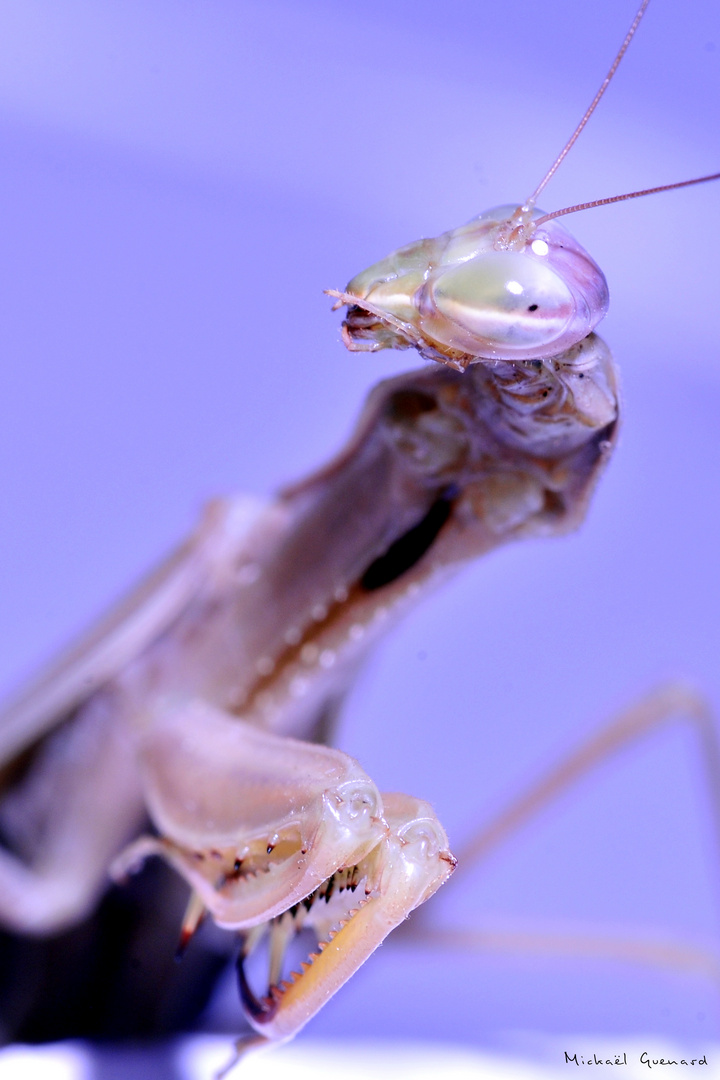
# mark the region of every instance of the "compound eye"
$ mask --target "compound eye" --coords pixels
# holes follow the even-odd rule
[[[573,297],[565,282],[547,265],[518,252],[488,252],[439,274],[432,284],[428,307],[423,311],[431,320],[433,334],[438,328],[438,314],[482,343],[477,352],[482,356],[482,347],[488,345],[499,352],[506,350],[510,359],[514,349],[524,350],[551,345],[565,330],[576,312]]]

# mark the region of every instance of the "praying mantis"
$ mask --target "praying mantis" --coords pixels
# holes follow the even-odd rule
[[[673,622],[672,618],[650,619],[648,610],[652,611],[656,598],[643,596],[642,610],[639,605],[628,604],[626,595],[619,599],[616,585],[614,593],[608,593],[608,581],[617,580],[617,571],[612,568],[617,565],[617,548],[622,545],[623,558],[628,559],[629,536],[636,533],[638,517],[634,517],[635,524],[628,525],[628,513],[606,510],[602,503],[603,498],[609,501],[612,495],[604,496],[602,488],[598,495],[602,508],[595,513],[607,512],[607,526],[602,526],[602,517],[599,524],[593,526],[592,520],[579,538],[557,546],[563,549],[554,554],[549,546],[533,547],[531,551],[518,548],[496,557],[492,570],[479,568],[472,573],[473,586],[478,588],[478,605],[481,609],[487,605],[487,611],[481,612],[483,625],[491,628],[482,634],[482,658],[477,658],[473,649],[473,663],[468,662],[465,649],[458,647],[455,608],[451,606],[453,602],[451,598],[437,598],[429,615],[416,614],[415,630],[405,632],[411,636],[400,639],[381,660],[377,660],[375,672],[386,670],[393,684],[398,681],[398,671],[404,668],[410,669],[416,673],[409,687],[406,682],[398,692],[402,700],[398,700],[391,692],[388,682],[366,684],[364,689],[370,696],[370,704],[363,703],[359,692],[353,699],[342,742],[352,749],[353,754],[361,759],[373,776],[384,774],[389,778],[381,784],[385,788],[398,788],[427,793],[439,809],[442,798],[438,788],[433,787],[439,780],[433,778],[442,773],[452,774],[451,788],[455,794],[459,788],[474,794],[479,787],[489,793],[485,796],[488,800],[500,790],[495,784],[494,772],[502,765],[504,770],[503,787],[507,784],[511,785],[531,769],[533,758],[537,758],[539,747],[545,757],[548,753],[548,745],[554,741],[558,745],[561,735],[570,737],[580,723],[592,713],[598,721],[602,711],[608,712],[628,696],[628,689],[633,690],[666,673],[669,668],[680,669],[698,677],[711,693],[713,688],[712,672],[707,679],[698,658],[696,649],[690,650],[691,658],[686,662],[682,662],[688,648],[687,640],[681,640],[688,632],[686,628],[677,638],[673,636],[672,640],[663,638],[658,626],[647,627],[649,622],[666,625]],[[350,401],[354,392],[354,402],[360,397],[355,380],[368,382],[368,373],[372,371],[372,379],[382,374],[389,374],[391,369],[386,354],[367,362],[364,358],[356,358],[351,366],[333,354],[334,373],[330,374],[329,362],[321,368],[322,357],[316,365],[305,361],[302,365],[302,383],[307,386],[312,385],[311,401],[303,406],[302,415],[294,419],[295,413],[294,408],[273,416],[273,430],[286,428],[290,437],[289,444],[283,440],[281,449],[277,444],[267,450],[258,455],[259,435],[267,433],[268,423],[263,410],[263,422],[254,429],[250,425],[246,455],[249,459],[247,465],[248,486],[269,487],[265,480],[267,469],[274,469],[272,476],[278,481],[287,475],[287,458],[290,453],[292,463],[298,462],[298,471],[302,471],[301,464],[320,458],[320,451],[315,449],[318,443],[318,433],[322,433],[322,444],[326,450],[328,443],[328,433],[331,423],[336,436],[329,444],[338,443],[341,432],[347,428],[349,415],[354,405],[346,409],[342,417],[338,415],[341,411],[336,404],[338,388],[341,382],[348,384],[343,390],[344,400]],[[435,737],[443,740],[443,753],[448,753],[447,764],[439,767],[435,740],[431,742],[432,750],[424,764],[421,760],[428,748],[429,733],[419,738],[417,732],[423,729],[421,718],[424,703],[417,699],[423,696],[419,689],[429,677],[426,671],[434,666],[437,670],[439,699],[428,706],[428,732],[437,731],[438,712],[444,717],[452,717],[456,711],[471,718],[470,723],[474,729],[479,723],[481,713],[483,727],[493,731],[492,736],[487,736],[491,744],[489,750],[479,732],[477,736],[478,742],[484,748],[478,753],[481,758],[489,754],[498,756],[487,764],[489,775],[482,777],[478,775],[478,761],[469,761],[467,722],[458,725],[457,735],[448,731],[449,724],[445,718],[441,724],[442,732]],[[678,453],[688,453],[686,446],[681,452],[677,447],[675,431],[673,426],[672,460],[668,461],[665,455],[660,463],[656,459],[652,464],[659,466],[663,486],[662,493],[664,498],[657,500],[665,508],[647,516],[655,525],[665,515],[666,528],[672,538],[673,530],[679,529],[678,517],[684,520],[684,515],[673,514],[667,505],[667,487],[671,488],[674,500],[679,498],[678,491],[682,489],[682,497],[689,499],[687,492],[688,468],[680,468],[679,462],[688,458],[678,458]],[[273,368],[271,355],[264,351],[262,361],[253,363],[252,378],[245,377],[243,381],[243,394],[249,394],[251,387],[254,400],[269,400],[281,410],[280,395],[283,379],[277,367]],[[387,730],[390,724],[383,724],[382,742],[375,752],[377,769],[372,769],[371,764],[374,755],[365,753],[365,741],[368,737],[359,728],[361,714],[370,708],[376,716],[382,714],[394,717],[395,735]],[[633,396],[639,398],[641,388],[645,407],[650,414],[656,402],[663,404],[662,391],[659,387],[655,368],[650,372],[648,360],[638,381],[640,385]],[[375,243],[371,246],[366,236],[363,242],[366,248],[362,257],[350,263],[350,259],[355,254],[344,249],[343,260],[348,260],[348,276],[390,247],[398,234],[395,226],[391,237],[389,232],[384,243]],[[354,199],[352,189],[344,195],[338,210],[338,222],[341,216],[346,223],[349,214],[354,213],[358,234],[363,233],[367,211],[363,205],[363,217],[355,207],[362,204],[357,191]],[[494,725],[502,726],[503,721],[498,719],[499,715],[515,717],[516,732],[522,731],[522,745],[518,746],[519,735],[511,740],[511,751],[503,750],[497,741]],[[277,275],[270,284],[266,276],[253,311],[274,311],[283,298],[277,295]],[[671,331],[665,330],[659,334],[660,341],[674,346],[677,351],[681,346],[696,356],[702,353],[702,345],[698,343],[693,345],[688,344],[687,322],[694,324],[691,315],[683,319],[683,332],[674,340],[670,335]],[[358,153],[356,138],[362,139],[366,133],[362,109],[354,105],[350,116],[342,118],[342,124],[352,133],[345,136],[355,145],[355,152]],[[705,575],[702,586],[691,589],[678,584],[674,586],[684,596],[693,594],[693,607],[680,610],[696,612],[697,596],[702,595],[705,603],[711,606],[708,598],[712,592],[713,583]],[[456,828],[471,826],[477,803],[469,794],[462,799],[462,806],[456,810]],[[678,407],[677,375],[672,374],[660,379],[669,398],[664,402],[673,408],[673,424],[680,427],[680,421],[675,419],[675,413]],[[652,532],[652,537],[645,542],[639,542],[639,547],[642,551],[642,561],[628,564],[638,573],[638,565],[646,565],[649,552],[656,552],[658,544],[657,527]],[[666,235],[672,235],[677,231],[668,225],[668,215],[678,213],[678,220],[684,221],[688,214],[687,210],[669,209],[667,201],[663,201],[663,212],[658,212],[663,223],[661,231]],[[713,480],[704,472],[703,498],[697,495],[693,501],[693,510],[699,513],[713,500],[708,489]],[[288,334],[296,334],[297,314],[297,304],[293,289],[298,286],[285,286],[280,293],[288,292],[289,306],[293,313],[293,319],[287,323]],[[652,354],[653,358],[659,353],[660,346],[649,346],[646,336],[635,338],[628,332],[627,342],[636,341],[636,350],[646,356]],[[607,874],[614,877],[617,854],[612,840],[610,842],[610,855],[600,859],[602,866],[601,879]],[[628,215],[623,219],[629,222],[637,212],[641,215],[654,213],[642,204],[642,210],[635,205],[628,208],[595,213],[615,213]],[[518,688],[512,685],[518,681],[517,664],[521,664],[522,680],[533,689],[527,702],[519,697]],[[643,613],[636,628],[626,625],[623,631],[618,624],[626,621],[628,607]],[[312,327],[312,336],[307,339],[313,349],[317,348],[317,343],[322,337],[320,330],[320,319],[318,315],[317,326],[313,320],[308,323],[308,332]],[[612,664],[608,658],[608,645],[605,638],[614,637],[616,645],[620,637],[624,643],[620,647],[621,656],[614,655]],[[419,222],[402,233],[403,237],[431,231],[433,223]],[[645,494],[649,482],[650,463],[646,469],[636,465],[639,486]],[[698,375],[692,372],[693,359],[686,359],[682,373],[683,380],[700,379]],[[666,296],[667,278],[663,276],[663,302],[657,319],[663,317],[667,322],[668,316]],[[673,551],[672,575],[677,582],[678,564],[684,562],[681,551]],[[237,481],[230,464],[225,464],[227,472],[221,474],[221,481],[227,476],[227,486],[237,486]],[[613,631],[602,634],[596,627],[602,625],[598,611],[604,611]],[[499,674],[503,694],[490,700],[487,694],[495,694],[490,685]],[[608,180],[597,194],[602,195],[609,190],[620,190],[628,186],[626,182],[613,185]],[[323,282],[333,280],[338,272],[337,267],[326,267],[323,262]],[[454,604],[458,605],[458,598],[465,599],[469,585],[463,584],[455,587]],[[285,336],[281,351],[294,351],[297,339]],[[147,482],[145,461],[136,467],[136,479]],[[77,508],[80,519],[87,523],[87,506],[84,499],[80,499],[80,504]],[[697,262],[699,257],[696,253],[693,257],[698,291],[702,286],[702,273],[698,272]],[[632,373],[625,376],[629,400],[633,398]],[[296,225],[296,216],[288,212],[286,224],[291,232]],[[698,415],[703,416],[702,410],[693,409],[691,428],[699,424]],[[577,678],[577,686],[573,689],[567,686],[569,667],[573,669],[573,682]],[[663,440],[670,438],[667,428],[669,421],[666,414],[662,423]],[[620,534],[625,542],[619,546],[616,538],[620,520],[626,531]],[[528,620],[519,632],[517,620],[520,609],[526,613],[520,618]],[[466,640],[475,641],[477,630],[468,630],[463,636]],[[594,227],[589,224],[580,226],[573,222],[573,231],[590,230]],[[620,289],[613,280],[614,303],[617,308]],[[82,401],[77,401],[75,406],[79,412],[73,415],[82,417],[85,412]],[[113,395],[115,405],[124,408],[122,391],[119,395]],[[47,617],[47,608],[55,607],[45,599],[42,604],[42,617]],[[668,480],[668,473],[672,476],[672,468],[678,470],[678,481],[674,484]],[[533,48],[533,55],[543,55],[544,49],[535,42]],[[237,417],[228,418],[228,430],[232,427],[234,437]],[[438,613],[447,612],[445,627],[438,623]],[[597,236],[610,228],[601,221],[597,227]],[[597,245],[588,240],[583,241],[592,252],[597,254]],[[31,613],[24,616],[34,624],[41,616]],[[477,895],[468,908],[471,913],[475,912],[478,902]],[[550,623],[538,622],[538,612],[551,619]],[[662,646],[652,650],[651,643],[656,635]],[[398,368],[406,366],[407,359],[404,355],[397,361]],[[421,187],[416,177],[418,166],[415,162],[413,186]],[[114,486],[117,490],[118,479],[122,485],[122,472],[118,469]],[[142,563],[149,561],[150,552],[142,559],[137,556],[139,570]],[[707,396],[700,392],[698,397],[703,399],[704,408],[709,408]],[[704,535],[704,542],[708,542],[708,529],[699,528],[699,532]],[[597,856],[592,863],[594,876],[597,880]],[[684,866],[676,875],[685,877],[689,871]],[[631,357],[629,352],[624,364],[624,371],[628,369]],[[643,643],[637,648],[642,652],[639,661],[634,646],[639,642]],[[482,203],[493,204],[493,197],[482,198]],[[707,210],[702,215],[703,231],[706,227]],[[438,220],[438,231],[450,222]],[[698,542],[697,526],[692,532],[694,543]],[[478,208],[479,200],[475,197],[471,204],[472,209]],[[447,177],[443,177],[442,187],[451,186]],[[291,391],[289,397],[294,407],[298,404]],[[657,573],[664,580],[669,576],[669,571]],[[704,192],[705,206],[709,205],[710,195]],[[605,486],[612,483],[612,471],[605,481]],[[599,530],[593,547],[593,528]],[[465,777],[463,767],[467,761],[469,776]],[[171,444],[173,449],[167,451],[169,456],[174,456],[175,444]],[[611,679],[618,680],[611,691],[609,683]],[[532,724],[536,730],[528,734],[526,728]],[[647,335],[644,318],[642,324],[642,335]],[[512,119],[517,123],[516,117],[513,113],[507,122],[509,127]],[[118,544],[123,548],[127,543],[127,536]],[[359,50],[363,40],[361,32],[357,44]],[[307,431],[312,431],[315,442],[311,442]],[[588,649],[583,648],[587,636],[590,643]],[[480,576],[483,583],[476,585],[476,575]],[[578,650],[582,651],[582,663],[578,661]],[[410,213],[406,204],[403,212],[407,217]],[[603,332],[612,340],[612,335],[609,329]],[[66,581],[62,591],[71,591]],[[712,637],[711,631],[706,629],[704,636]],[[358,366],[362,364],[362,376],[358,375]],[[115,389],[122,390],[122,378]],[[216,433],[213,437],[220,441],[224,438]],[[505,192],[496,201],[505,201]],[[158,400],[163,400],[163,394],[158,390]],[[306,458],[299,462],[299,454],[305,454]],[[573,582],[564,587],[557,582]],[[457,689],[464,679],[465,689]],[[397,750],[394,749],[393,738],[397,738]],[[118,589],[123,583],[119,578],[116,583]],[[637,322],[640,316],[633,314],[633,321]],[[697,555],[693,555],[692,562],[698,563]],[[486,173],[490,167],[484,163],[483,169]],[[627,246],[623,252],[623,258],[627,258]],[[559,724],[558,728],[552,729],[552,722]],[[559,197],[556,205],[563,203],[563,198]],[[317,383],[327,383],[318,390]],[[638,537],[633,535],[633,543],[638,543]],[[712,918],[708,905],[708,922]],[[605,267],[609,277],[613,278],[612,273]],[[151,511],[146,509],[144,515],[150,516]],[[582,582],[582,589],[578,591],[578,582]],[[407,745],[412,744],[413,749],[411,754]],[[643,169],[648,168],[647,163],[643,160]],[[596,702],[601,702],[602,707],[597,709]],[[587,94],[578,98],[584,102]],[[513,179],[513,190],[517,184],[517,180]],[[616,236],[612,243],[620,244]],[[310,276],[309,271],[305,271],[303,277]],[[512,625],[508,618],[508,614],[512,614]],[[168,530],[167,542],[172,540]],[[637,506],[632,506],[633,511],[637,514]],[[622,601],[622,615],[618,614]],[[402,713],[406,713],[406,720],[402,720]],[[621,29],[626,19],[619,22]],[[127,566],[123,577],[128,577]],[[419,775],[410,775],[419,769]],[[595,888],[601,887],[595,879]],[[616,86],[612,93],[619,94]],[[668,383],[673,383],[672,388],[668,390]],[[190,444],[190,431],[186,435]],[[543,118],[543,128],[548,122]],[[288,350],[288,340],[293,344]],[[589,840],[586,847],[583,851],[590,848]],[[671,895],[678,895],[674,888]],[[657,176],[651,172],[651,180]],[[262,339],[265,350],[265,334]],[[207,367],[202,374],[207,376]],[[172,465],[177,466],[177,457]],[[547,137],[543,131],[543,142]],[[247,259],[247,248],[243,254]],[[542,865],[543,858],[537,857]],[[674,173],[668,179],[675,179]],[[640,247],[635,240],[634,247]],[[671,365],[670,369],[674,374],[675,370]],[[628,502],[634,502],[632,495]],[[541,873],[536,879],[542,880]],[[338,374],[338,364],[342,365]],[[289,378],[297,378],[297,373]],[[308,410],[318,410],[309,414]],[[636,781],[631,780],[631,788]],[[531,913],[533,905],[528,905]],[[565,607],[566,601],[571,610]],[[626,435],[628,443],[631,436]],[[651,417],[656,423],[658,418]],[[493,654],[494,646],[498,651]],[[383,677],[375,674],[376,679]],[[665,454],[671,454],[666,448]],[[277,461],[272,457],[276,453]],[[151,514],[157,514],[154,508]],[[87,561],[86,555],[81,561]],[[120,565],[118,573],[123,571]],[[457,692],[460,699],[454,697]],[[547,696],[546,701],[539,700]],[[432,713],[432,725],[429,714]],[[555,735],[549,735],[554,729]],[[542,153],[547,153],[545,146]],[[418,645],[419,639],[424,644]],[[227,451],[229,454],[229,437]],[[419,653],[425,654],[421,659]],[[616,351],[618,346],[613,342]],[[558,178],[558,186],[562,181]],[[620,469],[616,462],[616,470]],[[698,221],[698,215],[693,220]],[[259,456],[265,460],[259,461]],[[475,957],[473,963],[478,963]]]

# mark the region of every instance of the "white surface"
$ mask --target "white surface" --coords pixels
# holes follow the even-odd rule
[[[707,1065],[689,1065],[693,1052],[681,1045],[656,1036],[610,1041],[606,1037],[574,1036],[565,1040],[536,1040],[535,1055],[512,1055],[489,1054],[444,1044],[303,1041],[293,1045],[247,1056],[231,1075],[238,1080],[309,1080],[341,1074],[344,1080],[498,1080],[567,1080],[574,1075],[585,1075],[582,1059],[600,1058],[604,1064],[592,1063],[589,1074],[643,1080],[650,1076],[671,1076],[677,1080],[698,1076],[708,1080],[720,1077],[720,1048],[714,1044],[704,1048]],[[0,1075],[3,1080],[93,1080],[92,1056],[83,1048],[71,1043],[36,1049],[13,1047],[0,1051]],[[169,1046],[168,1061],[174,1060],[177,1080],[213,1080],[216,1073],[227,1065],[233,1049],[230,1040],[221,1037],[197,1037]],[[136,1055],[130,1076],[148,1078],[152,1075],[144,1070],[142,1055]],[[577,1055],[580,1065],[565,1060],[565,1053]],[[664,1066],[658,1063],[663,1056],[668,1061],[677,1060],[677,1065]],[[627,1064],[614,1062],[626,1054]],[[640,1059],[644,1053],[650,1064]]]

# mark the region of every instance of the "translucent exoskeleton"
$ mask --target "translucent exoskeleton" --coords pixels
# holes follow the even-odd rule
[[[528,507],[534,507],[536,511],[541,512],[538,503],[538,489],[535,488],[534,495],[534,500],[532,491],[521,490],[524,485],[520,484],[519,489],[520,487],[519,496],[516,491],[515,498],[515,505],[519,503],[521,508],[524,504],[527,510]],[[448,488],[448,490],[444,490],[442,497],[433,501],[432,505],[435,505],[438,501],[440,504],[447,503],[445,504],[453,503],[453,512],[457,510],[456,504],[458,497],[455,493]],[[465,795],[463,799],[464,805],[464,811],[462,815],[464,820],[472,819],[472,813],[474,801],[470,795]],[[423,416],[427,419],[427,417],[432,417],[433,411],[432,409],[427,409],[423,411],[424,407],[422,404],[422,399],[420,399],[420,408],[417,414],[413,419],[422,420]],[[558,511],[558,503],[553,503],[553,499],[543,503],[543,512],[548,513],[554,510],[557,515]],[[404,786],[406,786],[413,791],[422,791],[422,785],[411,784],[407,781]],[[524,661],[525,659],[525,649],[521,647],[525,642],[518,642],[518,640],[515,636],[513,639],[513,647],[517,650],[519,644],[522,649],[522,653],[524,653]],[[532,636],[534,646],[538,643],[538,638],[529,632],[526,634],[521,634],[520,637]],[[607,392],[601,395],[606,402],[612,400],[612,393],[608,396]],[[227,875],[229,871],[232,872],[229,867],[224,864],[222,866],[222,873]],[[604,420],[610,420],[612,413],[612,408],[609,408],[608,413]],[[328,271],[325,272],[320,280],[323,282],[327,280],[327,275]],[[424,521],[426,515],[417,513],[416,516]],[[434,377],[440,382],[448,376],[444,375],[443,377],[438,376]],[[335,268],[332,268],[331,273],[331,279],[336,273]],[[543,374],[547,379],[547,369],[543,368]],[[284,471],[285,473],[294,471],[291,467],[288,471],[287,466]],[[606,189],[606,185],[603,184],[600,193],[604,193],[604,189]],[[160,728],[153,729],[153,735],[156,731],[162,733]],[[582,715],[586,715],[588,711],[586,705]],[[298,425],[298,431],[300,431],[303,426],[300,422]],[[343,367],[343,375],[348,369],[347,367]],[[505,521],[502,526],[507,529],[507,522]],[[379,369],[380,365],[376,368],[372,368],[373,372]],[[547,643],[543,642],[543,648],[547,648]],[[578,711],[575,712],[573,719],[578,715]],[[399,440],[400,447],[403,443],[403,440]],[[541,583],[540,588],[542,589],[546,587]],[[383,251],[384,247],[380,247],[378,251]],[[217,878],[215,878],[214,885],[217,885]],[[512,533],[513,527],[511,525],[510,529],[511,535]],[[362,363],[362,356],[360,360],[355,362]],[[468,644],[464,641],[465,649]],[[478,375],[472,378],[480,378],[480,376]],[[408,515],[408,522],[409,520],[412,515]],[[179,863],[182,860],[177,856]],[[367,770],[372,774],[372,769]],[[347,423],[347,420],[343,420],[343,423]],[[280,474],[280,470],[276,470],[276,472]],[[407,362],[407,355],[405,358],[405,362]],[[215,767],[217,767],[217,760],[215,763]],[[592,245],[587,245],[593,249]],[[286,629],[291,629],[291,627],[286,627]],[[267,658],[259,657],[263,660]],[[467,666],[465,662],[462,666]],[[182,866],[180,868],[186,868],[188,867]],[[362,783],[366,782],[363,778]],[[602,427],[602,423],[600,423],[600,428]],[[564,449],[562,453],[566,453]],[[503,492],[503,494],[507,494],[507,492]],[[573,581],[579,580],[575,578]],[[310,644],[305,642],[302,644]],[[551,652],[553,650],[551,644]],[[516,653],[516,661],[518,659]],[[444,430],[444,435],[447,434]],[[411,440],[409,445],[412,445]],[[340,679],[341,683],[344,680]],[[622,20],[620,24],[622,27]],[[451,461],[448,469],[452,463]],[[156,810],[158,814],[160,811]],[[361,264],[357,264],[362,266],[362,261]],[[606,440],[602,440],[607,442],[607,437]],[[417,401],[416,403],[416,409],[417,407]],[[299,436],[300,439],[303,436]],[[357,756],[363,756],[358,754]],[[386,784],[382,785],[386,787]],[[535,392],[536,394],[536,387]],[[472,642],[471,647],[472,649]]]
[[[343,333],[349,349],[356,350],[415,346],[424,357],[464,369],[471,363],[486,360],[519,361],[552,359],[586,338],[606,314],[609,300],[607,284],[598,265],[557,221],[537,224],[544,215],[537,209],[522,214],[517,206],[503,206],[487,211],[474,220],[435,239],[406,246],[352,279],[346,293],[353,299]]]

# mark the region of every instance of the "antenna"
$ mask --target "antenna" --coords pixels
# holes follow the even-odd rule
[[[579,204],[549,213],[533,220],[532,224],[534,228],[551,220],[574,212],[662,192],[720,179],[720,172],[701,177],[614,196]]]
[[[643,0],[635,16],[627,34],[611,65],[598,91],[574,132],[537,187],[525,204],[528,209],[534,206],[538,197],[553,176],[581,133],[600,101],[608,87],[621,61],[631,42],[649,4],[651,0]],[[572,208],[573,210],[582,208],[578,206]],[[600,205],[594,202],[587,205]],[[613,200],[603,200],[600,202],[615,201]],[[622,196],[628,198],[633,196]]]

